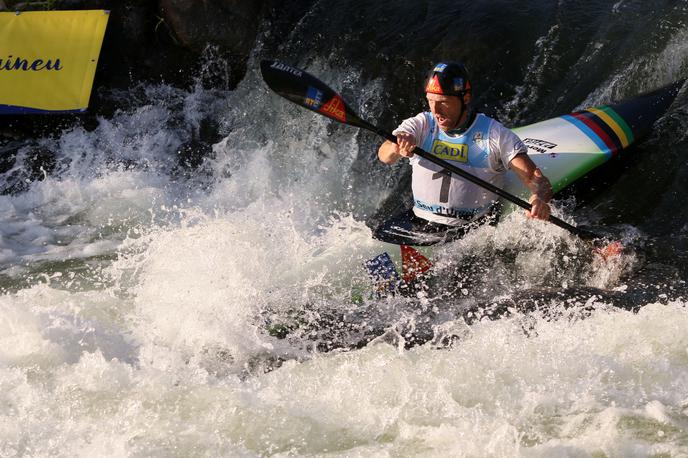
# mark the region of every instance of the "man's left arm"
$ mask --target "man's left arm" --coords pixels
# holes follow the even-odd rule
[[[527,154],[528,148],[515,133],[505,127],[501,123],[494,121],[491,126],[489,135],[491,150],[497,152],[491,165],[495,171],[500,172],[508,168],[515,172],[521,181],[531,192],[529,200],[532,206],[531,211],[526,213],[531,217],[546,220],[550,215],[550,208],[548,204],[552,196],[552,189],[549,181],[537,167]]]
[[[541,171],[529,157],[527,154],[518,154],[510,161],[510,167],[517,175],[526,187],[530,190],[531,194],[529,201],[532,205],[532,209],[528,214],[529,217],[545,220],[549,218],[551,210],[548,204],[552,197],[552,189],[549,180],[543,175]]]

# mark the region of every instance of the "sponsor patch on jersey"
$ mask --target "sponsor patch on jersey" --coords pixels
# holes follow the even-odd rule
[[[313,87],[309,87],[306,95],[305,104],[312,109],[317,110],[322,106],[322,101],[323,93],[318,89]]]
[[[455,144],[438,140],[433,141],[432,150],[432,154],[441,159],[463,162],[468,162],[468,145],[464,144]]]

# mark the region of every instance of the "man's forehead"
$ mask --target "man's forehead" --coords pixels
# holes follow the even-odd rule
[[[428,93],[427,92],[426,97],[428,101],[441,102],[448,102],[452,100],[456,100],[457,98],[458,97],[436,94],[432,93]]]

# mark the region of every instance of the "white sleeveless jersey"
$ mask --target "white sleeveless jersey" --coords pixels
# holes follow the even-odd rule
[[[440,130],[430,112],[425,112],[404,121],[394,133],[405,132],[414,136],[417,145],[432,154],[474,175],[499,187],[503,186],[504,175],[512,159],[519,154],[527,154],[527,149],[518,136],[495,120],[479,113],[469,128],[461,134],[446,133]],[[496,195],[458,176],[444,173],[441,167],[415,154],[410,160],[412,167],[412,186],[414,201],[414,213],[418,216],[430,221],[453,226],[464,225],[488,213],[497,199]]]

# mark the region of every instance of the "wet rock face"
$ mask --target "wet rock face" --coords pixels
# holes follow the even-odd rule
[[[160,0],[160,10],[165,21],[173,31],[180,44],[196,51],[202,51],[207,44],[216,44],[228,50],[234,54],[248,55],[253,46],[260,21],[260,17],[264,2],[260,0]]]
[[[128,87],[134,80],[162,81],[179,86],[189,85],[198,73],[203,54],[209,46],[214,47],[214,56],[228,64],[226,85],[230,90],[244,77],[248,58],[254,47],[261,25],[268,22],[273,36],[284,37],[310,8],[314,0],[49,0],[0,0],[0,9],[25,11],[53,9],[64,10],[103,9],[111,11],[99,61],[95,87]]]
[[[0,11],[3,11],[3,3],[7,10],[28,11],[62,10],[81,9],[104,9],[108,7],[109,1],[107,0],[20,0],[0,0]]]
[[[198,57],[208,45],[216,46],[219,54],[230,62],[232,87],[244,76],[246,60],[254,45],[259,27],[267,10],[264,0],[54,0],[50,2],[42,0],[0,0],[0,9],[27,11],[52,9],[59,10],[105,9],[111,12],[101,55],[99,67],[108,66],[108,78],[120,83],[128,77],[148,79],[158,78],[176,84],[184,83],[194,71],[180,73],[179,69],[194,67]]]
[[[242,79],[246,71],[246,63],[254,44],[263,12],[264,2],[260,0],[160,0],[159,8],[164,24],[177,44],[197,54],[202,52],[207,46],[215,46],[219,55],[229,64],[230,78],[234,83]]]

